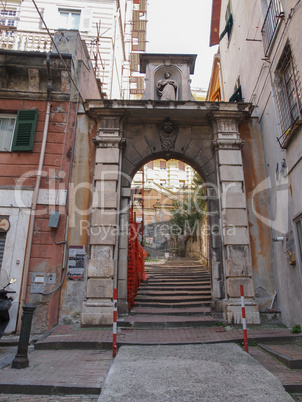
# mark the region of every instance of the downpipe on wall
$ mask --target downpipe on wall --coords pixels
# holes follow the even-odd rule
[[[36,213],[37,203],[39,190],[40,186],[45,155],[49,123],[51,107],[51,100],[50,102],[52,88],[50,70],[50,56],[51,55],[47,54],[46,61],[48,77],[47,92],[47,104],[41,149],[38,169],[36,182],[34,190],[29,225],[26,248],[26,253],[23,272],[21,288],[21,293],[17,326],[17,330],[20,331],[21,325],[21,315],[20,313],[25,302],[29,270],[31,250],[33,237],[34,224]]]

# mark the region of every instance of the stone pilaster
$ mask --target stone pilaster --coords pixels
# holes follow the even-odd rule
[[[99,132],[94,141],[96,146],[96,151],[94,181],[94,190],[92,204],[92,212],[90,230],[90,243],[91,249],[90,258],[87,271],[87,280],[86,299],[83,303],[81,319],[82,325],[106,325],[112,323],[113,311],[113,296],[114,278],[118,256],[117,249],[119,234],[119,193],[120,180],[119,182],[120,169],[119,162],[123,144],[119,127],[119,119],[105,118],[101,120]]]
[[[252,271],[250,251],[250,245],[246,199],[241,149],[244,144],[240,137],[238,129],[238,124],[237,119],[225,116],[221,117],[217,116],[214,120],[214,132],[215,138],[213,142],[217,155],[218,177],[219,183],[221,214],[221,235],[223,247],[223,269],[225,281],[225,298],[223,301],[223,311],[228,323],[233,323],[237,324],[241,323],[241,310],[240,285],[244,286],[247,323],[254,324],[260,323],[260,318],[258,308],[254,298],[254,289],[252,277]]]

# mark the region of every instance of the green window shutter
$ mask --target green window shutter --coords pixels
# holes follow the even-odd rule
[[[243,101],[241,85],[240,85],[235,91],[231,97],[230,96],[229,102],[238,102]]]
[[[18,110],[17,117],[14,134],[12,146],[11,151],[29,151],[33,149],[35,133],[38,114],[38,110],[34,109],[28,110]]]
[[[219,41],[221,41],[225,35],[226,34],[228,34],[228,39],[229,41],[233,25],[233,16],[231,13],[226,23],[225,30],[224,28],[223,32],[220,34]]]

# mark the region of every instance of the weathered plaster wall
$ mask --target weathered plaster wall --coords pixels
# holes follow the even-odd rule
[[[253,278],[255,289],[255,297],[259,304],[260,309],[269,308],[274,292],[273,262],[272,247],[272,235],[270,227],[266,225],[255,215],[255,211],[264,217],[269,218],[268,191],[265,189],[257,194],[253,194],[255,187],[260,183],[266,179],[266,172],[263,152],[262,143],[258,128],[257,119],[254,118],[249,122],[240,125],[240,133],[244,143],[242,151],[247,200],[249,225],[249,230],[251,246],[251,253],[253,273]]]
[[[201,217],[198,228],[194,234],[186,241],[186,256],[195,258],[199,259],[206,268],[210,269],[209,249],[210,235],[208,227],[208,221],[205,217]]]
[[[93,193],[93,175],[95,159],[95,146],[93,142],[95,135],[96,126],[94,121],[89,119],[83,112],[78,114],[73,167],[70,186],[68,243],[72,246],[85,246],[86,250],[85,268],[83,280],[65,280],[62,288],[60,306],[60,323],[65,324],[80,323],[80,319],[82,304],[86,294],[87,267],[89,254],[89,237],[90,233],[91,205]]]
[[[251,196],[248,197],[252,258],[258,263],[254,278],[256,293],[262,298],[261,307],[269,307],[269,301],[273,291],[278,292],[274,307],[281,309],[281,319],[284,324],[291,326],[301,321],[301,257],[295,223],[295,219],[302,211],[300,184],[301,180],[301,129],[297,130],[283,154],[277,139],[282,134],[280,111],[278,107],[278,82],[275,75],[285,45],[289,40],[298,85],[300,89],[302,57],[300,49],[300,31],[302,6],[294,0],[281,1],[284,13],[279,20],[279,26],[267,57],[264,57],[264,52],[261,31],[269,2],[243,2],[239,0],[233,0],[231,4],[234,22],[229,41],[226,34],[220,41],[220,49],[223,84],[227,100],[232,95],[236,83],[240,80],[244,101],[251,101],[255,106],[253,114],[258,120],[259,135],[262,143],[262,151],[256,135],[247,136],[243,131],[243,136],[253,150],[253,154],[246,164],[251,167],[252,176],[247,170],[245,175],[249,192],[258,191],[256,199],[256,215],[251,207]],[[287,251],[287,236],[292,236],[295,251],[298,257],[296,266],[289,265]],[[221,0],[220,34],[226,26],[224,17],[228,0]],[[285,157],[288,175],[284,172],[276,175],[277,164],[282,162]],[[285,238],[283,242],[272,242],[276,236]],[[246,144],[243,149],[243,153],[249,152]],[[262,183],[262,191],[257,190],[257,186]],[[272,243],[269,248],[269,237]]]

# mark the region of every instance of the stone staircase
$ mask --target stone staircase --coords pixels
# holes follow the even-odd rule
[[[168,328],[206,326],[214,326],[216,321],[212,319],[210,315],[211,297],[211,288],[210,273],[199,263],[193,260],[183,259],[173,259],[163,264],[150,266],[146,265],[146,271],[149,277],[148,280],[142,283],[135,300],[136,302],[128,317],[120,317],[117,325],[121,328]]]

